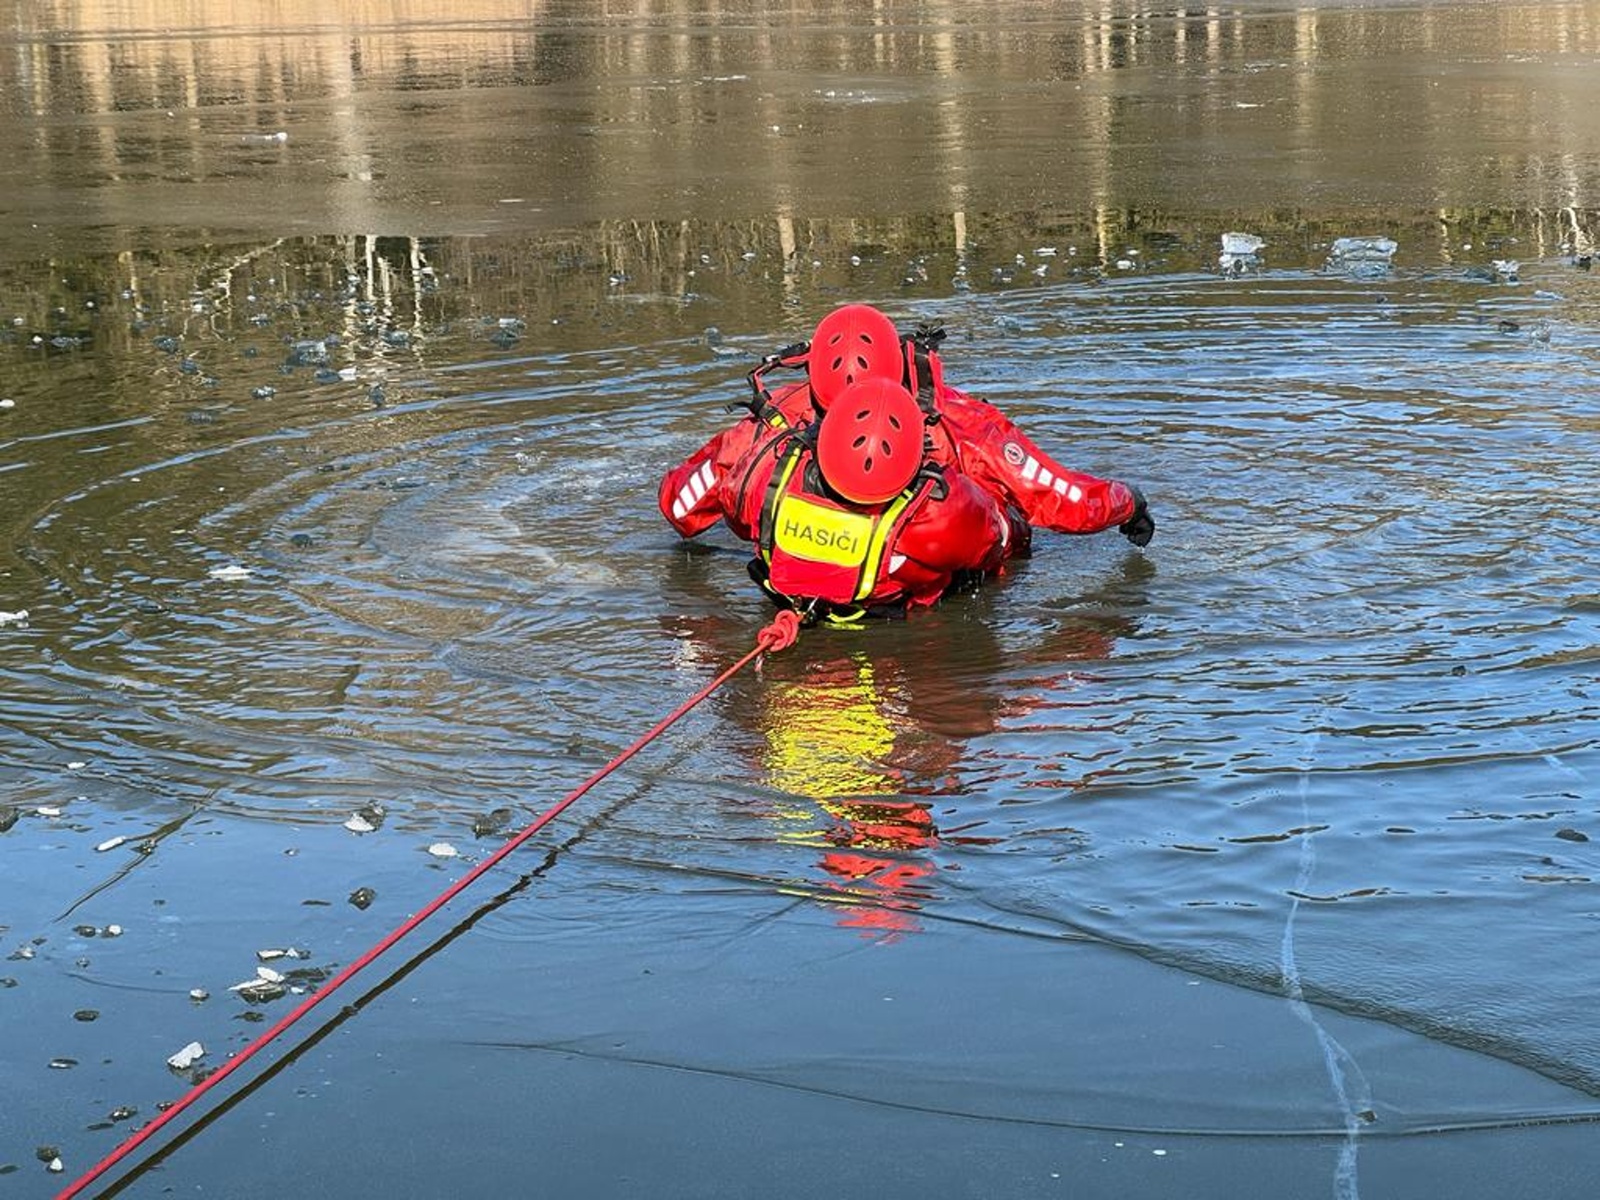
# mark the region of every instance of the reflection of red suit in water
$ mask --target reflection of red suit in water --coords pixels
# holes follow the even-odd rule
[[[934,856],[942,844],[983,844],[996,840],[988,830],[960,823],[953,829],[939,830],[932,797],[959,789],[955,774],[964,757],[966,740],[993,732],[1003,717],[1029,710],[1033,704],[918,665],[922,656],[914,646],[897,655],[860,649],[795,664],[797,677],[782,677],[788,663],[774,661],[759,693],[759,708],[739,710],[736,720],[755,722],[762,736],[764,781],[777,793],[807,802],[776,805],[772,815],[781,842],[817,848],[824,885],[849,911],[838,923],[874,938],[891,938],[920,929],[917,913],[935,898],[938,869]],[[1113,646],[1112,631],[1072,629],[1029,654],[1058,676],[1069,662],[1105,658]],[[998,662],[1002,652],[978,630],[972,630],[966,651]]]
[[[869,655],[861,652],[808,665],[803,680],[767,680],[759,720],[766,742],[764,765],[767,781],[776,791],[810,801],[803,806],[780,805],[774,813],[780,841],[822,849],[818,862],[828,886],[851,911],[839,924],[873,936],[893,936],[919,929],[914,913],[932,897],[931,883],[936,869],[928,854],[940,843],[928,801],[907,796],[907,771],[941,773],[953,764],[958,745],[940,737],[925,747],[908,745],[902,691],[898,681],[882,679]]]

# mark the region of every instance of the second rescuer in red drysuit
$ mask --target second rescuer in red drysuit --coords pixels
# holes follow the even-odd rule
[[[1136,545],[1147,545],[1155,526],[1140,492],[1127,484],[1067,470],[1042,452],[996,408],[945,385],[936,348],[943,331],[925,331],[903,339],[883,313],[859,303],[839,308],[822,320],[811,342],[771,355],[751,373],[750,416],[718,434],[663,478],[659,495],[661,511],[683,536],[694,536],[721,520],[761,552],[751,571],[769,592],[796,606],[889,608],[931,603],[962,574],[995,572],[1004,558],[1028,553],[1032,523],[1063,532],[1089,534],[1115,526]],[[762,376],[775,367],[805,367],[807,379],[769,393]]]

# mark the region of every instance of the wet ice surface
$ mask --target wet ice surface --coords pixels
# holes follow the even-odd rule
[[[363,1011],[173,1161],[201,1178],[248,1176],[262,1122],[299,1147],[353,1093],[384,1123],[425,1122],[400,1080],[462,1078],[448,1119],[480,1141],[543,1089],[636,1089],[673,1109],[671,1072],[690,1072],[692,1101],[827,1130],[847,1099],[922,1133],[978,1118],[1011,1147],[1002,1157],[1008,1187],[1163,1150],[1220,1179],[1236,1164],[1211,1134],[1294,1136],[1261,1149],[1262,1169],[1332,1184],[1354,1149],[1399,1134],[1589,1117],[1600,1082],[1589,1020],[1594,957],[1579,952],[1592,911],[1596,291],[1560,254],[1529,264],[1517,284],[1392,263],[1378,284],[1321,262],[1241,277],[1163,269],[1157,251],[1137,277],[885,300],[901,322],[944,320],[949,370],[1083,468],[1145,486],[1161,525],[1145,554],[1111,538],[1039,537],[1036,558],[999,585],[868,635],[809,633],[797,648],[742,677],[352,991]],[[401,372],[376,331],[336,347],[357,377],[382,369],[397,399],[381,410],[361,377],[340,390],[278,370],[276,327],[238,314],[182,336],[227,381],[216,398],[180,390],[135,422],[63,423],[46,442],[70,464],[98,449],[67,488],[41,466],[10,479],[30,489],[7,603],[31,613],[7,631],[6,1062],[27,1118],[5,1161],[46,1140],[79,1172],[115,1142],[105,1112],[174,1096],[175,1047],[204,1046],[188,1077],[233,1052],[745,649],[765,616],[724,536],[682,549],[653,512],[660,471],[723,421],[740,368],[715,353],[691,312],[666,321],[619,304],[570,351],[486,342],[499,320],[433,326]],[[152,329],[109,356],[160,380],[171,361]],[[1054,1168],[1019,1130],[1071,1133]],[[337,300],[304,298],[292,320],[335,324]],[[493,1177],[452,1155],[406,1169]],[[269,373],[280,382],[266,407],[239,401]],[[185,420],[187,396],[218,404],[216,422]],[[43,386],[50,366],[12,362],[24,387]],[[1368,1179],[1384,1180],[1383,1152],[1362,1149]]]
[[[684,549],[654,514],[658,474],[723,421],[744,370],[844,298],[947,324],[950,378],[998,402],[1070,465],[1139,482],[1161,523],[1151,548],[1039,535],[1036,559],[993,588],[867,635],[815,634],[734,683],[389,956],[270,1056],[292,1060],[125,1190],[277,1195],[288,1169],[331,1194],[502,1194],[533,1171],[550,1195],[795,1196],[859,1190],[934,1195],[1587,1196],[1597,1166],[1590,1130],[1600,1070],[1586,999],[1595,992],[1596,415],[1600,293],[1592,276],[1594,128],[1571,93],[1593,74],[1587,41],[1545,31],[1586,6],[1448,6],[1186,22],[1018,4],[1014,23],[851,35],[830,10],[775,34],[696,21],[613,32],[562,8],[531,42],[500,28],[359,43],[360,78],[339,82],[345,37],[203,38],[193,107],[163,92],[180,59],[132,56],[103,95],[94,34],[54,47],[58,93],[10,92],[0,347],[0,1165],[8,1194],[48,1195],[219,1065],[747,649],[767,614],[726,536]],[[235,103],[234,46],[251,80],[262,52],[295,63],[294,103]],[[842,133],[885,173],[820,169]],[[299,235],[337,229],[500,233],[487,239]],[[1550,124],[1456,122],[1464,98]],[[1421,66],[1391,53],[1435,17]],[[1388,121],[1374,126],[1364,102],[1381,77]]]

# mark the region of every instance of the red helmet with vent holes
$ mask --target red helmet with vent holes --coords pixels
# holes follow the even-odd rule
[[[846,388],[867,379],[881,377],[897,381],[903,376],[903,359],[898,332],[890,319],[877,309],[865,304],[849,304],[834,310],[820,322],[810,343],[808,371],[814,402],[819,410],[825,411]]]
[[[844,389],[819,423],[815,460],[826,482],[837,494],[857,503],[878,504],[895,496],[910,484],[923,463],[925,417],[913,396],[895,380],[875,376]]]

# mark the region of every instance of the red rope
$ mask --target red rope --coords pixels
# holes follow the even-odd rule
[[[515,850],[566,809],[763,653],[780,651],[795,643],[800,623],[795,613],[784,609],[757,635],[756,646],[679,706],[618,755],[446,889],[434,899],[330,979],[326,986],[309,995],[295,1008],[100,1161],[93,1168],[58,1194],[56,1200],[70,1200],[153,1136],[348,981]]]

